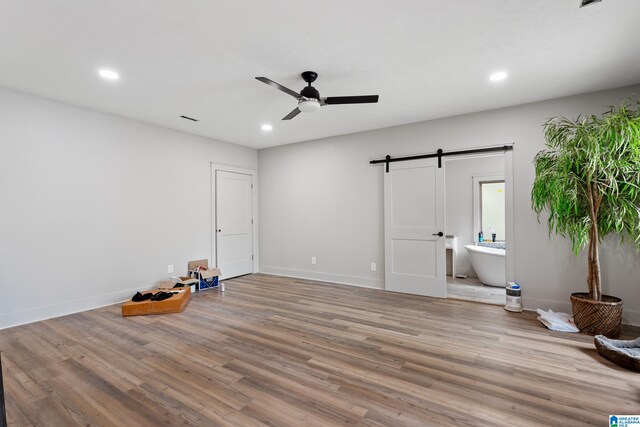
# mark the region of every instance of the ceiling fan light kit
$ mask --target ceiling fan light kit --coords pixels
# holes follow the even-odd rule
[[[321,98],[318,90],[311,85],[317,78],[318,73],[311,71],[306,71],[301,74],[304,81],[307,82],[307,86],[303,88],[299,94],[294,91],[279,84],[265,77],[254,77],[258,80],[283,92],[297,99],[298,101],[298,106],[281,120],[290,120],[302,112],[314,112],[320,110],[321,106],[347,104],[372,103],[378,103],[379,95],[354,96],[332,97]]]
[[[319,111],[321,107],[320,103],[318,100],[314,99],[303,99],[301,100],[300,100],[298,105],[298,109],[303,112],[312,112]]]

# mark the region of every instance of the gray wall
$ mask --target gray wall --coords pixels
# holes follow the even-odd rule
[[[91,111],[4,89],[0,89],[0,271],[0,328],[109,304],[128,298],[138,289],[146,289],[167,276],[167,265],[174,264],[176,274],[186,273],[187,260],[211,257],[211,209],[210,162],[255,169],[258,163],[256,150],[191,135],[114,116]]]
[[[457,236],[456,274],[466,274],[472,277],[478,277],[472,266],[465,245],[473,244],[478,239],[474,232],[473,176],[500,175],[504,176],[505,170],[505,155],[484,157],[450,157],[445,161],[446,234],[452,234]],[[488,240],[492,236],[486,236]]]
[[[514,143],[514,211],[515,229],[513,253],[515,257],[515,277],[523,286],[524,305],[528,308],[548,308],[569,310],[569,292],[586,290],[586,255],[572,256],[569,241],[558,237],[548,238],[544,217],[540,225],[531,209],[529,195],[534,176],[533,157],[543,147],[544,141],[541,124],[549,117],[559,115],[574,117],[581,113],[601,113],[621,99],[640,93],[640,86],[625,88],[371,131],[259,150],[261,271],[383,288],[383,167],[369,165],[368,160],[386,155],[404,155],[431,152],[439,148],[451,149]],[[624,298],[624,322],[640,324],[640,255],[628,246],[617,246],[617,238],[606,240],[602,254],[604,291]],[[370,272],[370,262],[377,262],[377,272]],[[311,265],[311,256],[317,257],[318,265]]]

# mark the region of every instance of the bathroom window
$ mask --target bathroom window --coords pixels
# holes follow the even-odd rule
[[[480,187],[479,192],[479,203],[480,229],[483,233],[485,241],[492,241],[492,234],[496,233],[496,241],[505,241],[505,184],[503,179],[499,181],[482,181],[479,183]]]

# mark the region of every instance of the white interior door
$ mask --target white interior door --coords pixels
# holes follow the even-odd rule
[[[221,271],[222,279],[253,273],[253,237],[252,198],[252,176],[246,174],[216,170],[216,256],[217,266]]]
[[[438,233],[444,233],[445,227],[444,174],[444,161],[439,169],[437,158],[390,163],[389,172],[384,174],[385,268],[385,289],[392,291],[444,298],[446,294],[445,236]]]

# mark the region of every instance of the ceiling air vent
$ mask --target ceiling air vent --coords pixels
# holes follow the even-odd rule
[[[180,117],[184,119],[196,122],[200,120],[196,119],[186,116],[182,115]]]
[[[582,7],[587,6],[592,4],[601,2],[601,0],[581,0],[581,4],[580,7]]]

